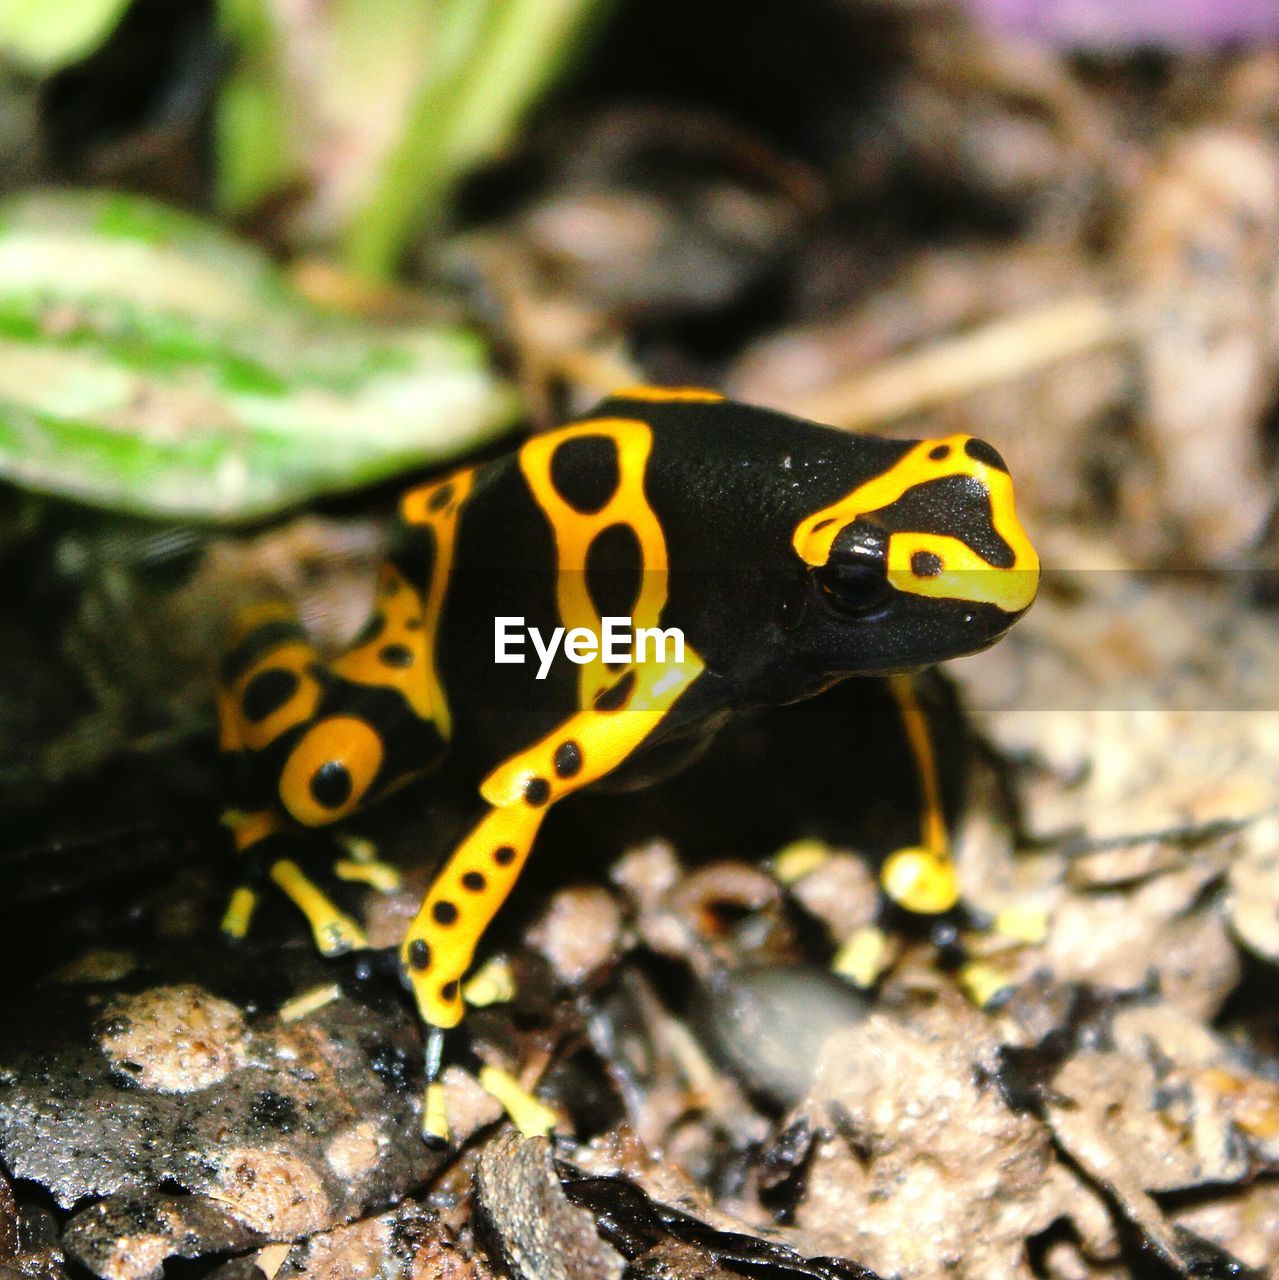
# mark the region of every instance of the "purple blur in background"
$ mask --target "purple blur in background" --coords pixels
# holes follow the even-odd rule
[[[1279,0],[966,0],[968,8],[982,24],[993,30],[1023,36],[1060,46],[1093,49],[1148,47],[1199,48],[1268,42],[1279,38]]]

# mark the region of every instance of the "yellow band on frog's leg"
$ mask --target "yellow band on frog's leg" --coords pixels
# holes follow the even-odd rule
[[[274,810],[262,809],[249,812],[229,811],[223,815],[222,822],[231,831],[233,842],[238,853],[247,854],[257,845],[284,829],[283,821]]]
[[[422,1017],[430,1026],[448,1028],[457,1025],[463,1014],[461,984],[482,934],[514,886],[544,815],[544,809],[522,805],[490,810],[452,854],[433,883],[401,946],[401,960]]]
[[[960,897],[959,884],[945,821],[935,755],[926,718],[917,698],[912,677],[900,675],[889,678],[890,688],[898,706],[919,782],[921,801],[921,836],[919,845],[898,850],[889,855],[880,870],[880,883],[885,894],[895,903],[910,912],[926,915],[944,914],[957,906]]]
[[[270,878],[302,912],[311,926],[317,947],[323,956],[332,956],[367,947],[367,939],[355,921],[339,910],[319,888],[310,880],[296,863],[285,858],[271,865]]]

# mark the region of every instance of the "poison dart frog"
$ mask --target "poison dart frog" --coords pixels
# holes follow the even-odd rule
[[[333,955],[366,945],[360,929],[305,872],[296,853],[298,830],[333,825],[432,768],[451,752],[478,782],[477,819],[437,873],[398,951],[398,963],[428,1031],[424,1133],[438,1142],[448,1135],[438,1082],[444,1033],[463,1018],[462,984],[486,927],[516,883],[549,807],[588,785],[642,785],[692,758],[728,719],[748,709],[806,699],[851,676],[894,676],[928,800],[920,845],[889,856],[880,875],[884,893],[900,908],[925,915],[948,912],[960,897],[935,794],[927,733],[901,675],[990,646],[1031,606],[1038,584],[1039,561],[1015,513],[1011,476],[993,447],[967,435],[915,442],[850,434],[696,389],[635,388],[612,394],[588,416],[526,439],[512,454],[446,475],[404,493],[367,626],[335,661],[323,662],[286,606],[266,603],[244,613],[224,665],[219,700],[221,750],[233,759],[239,789],[229,822],[244,870],[223,925],[232,936],[245,934],[262,886],[273,881],[306,915],[321,951]],[[496,632],[516,619],[548,636],[558,627],[598,635],[606,617],[680,635],[682,645],[618,660],[616,650],[586,648],[581,661],[499,661]],[[338,876],[378,883],[382,864],[349,858],[334,864]]]

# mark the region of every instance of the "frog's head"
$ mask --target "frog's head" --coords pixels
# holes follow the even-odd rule
[[[990,445],[963,434],[909,445],[893,464],[829,505],[806,516],[793,531],[792,547],[807,569],[809,603],[794,642],[813,660],[827,664],[832,674],[882,673],[913,668],[979,651],[996,641],[1033,601],[1039,581],[1039,560],[1015,514],[1012,482],[1002,458]]]

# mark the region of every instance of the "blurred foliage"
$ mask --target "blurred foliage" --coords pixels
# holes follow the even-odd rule
[[[496,154],[576,45],[587,21],[602,8],[602,0],[336,0],[328,6],[282,6],[270,0],[220,0],[222,32],[238,53],[222,92],[217,126],[220,206],[230,214],[242,213],[269,198],[300,194],[290,229],[298,241],[340,245],[343,264],[351,273],[376,280],[391,277],[413,235],[437,225],[458,179]]]
[[[323,5],[290,5],[277,0],[216,0],[217,33],[227,50],[215,117],[217,205],[229,216],[245,215],[269,202],[283,203],[290,211],[285,230],[294,244],[338,250],[350,272],[379,281],[393,275],[412,237],[437,225],[460,178],[501,151],[525,113],[563,65],[607,0],[335,0]],[[46,75],[87,58],[112,33],[131,0],[0,0],[0,54],[37,75]]]
[[[513,396],[489,371],[482,343],[463,329],[423,323],[377,323],[320,309],[308,302],[262,254],[194,218],[141,199],[116,195],[52,194],[23,197],[0,207],[0,474],[34,489],[139,514],[222,520],[263,515],[329,491],[345,489],[471,448],[501,429],[514,414]]]
[[[111,33],[131,0],[0,0],[0,51],[21,65],[36,73],[50,73],[77,62],[92,52]]]

